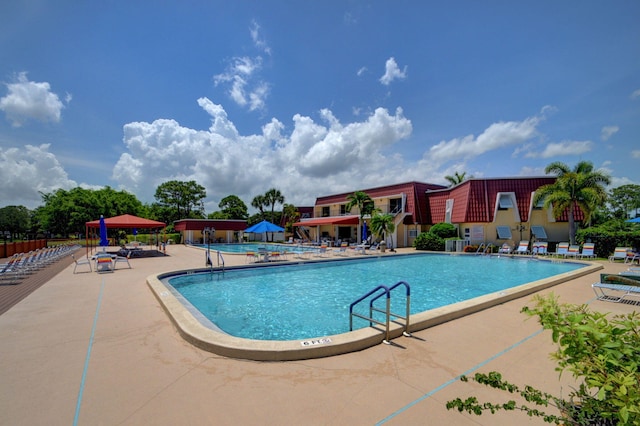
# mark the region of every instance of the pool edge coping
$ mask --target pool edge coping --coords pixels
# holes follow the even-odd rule
[[[214,330],[205,326],[177,299],[166,285],[161,281],[161,277],[182,272],[205,272],[209,269],[189,269],[187,270],[170,271],[149,275],[146,280],[148,286],[182,337],[193,345],[209,352],[232,358],[262,361],[290,361],[327,357],[366,349],[382,342],[386,336],[384,330],[376,327],[365,328],[346,333],[302,340],[277,341],[271,340],[255,340],[237,337]],[[504,290],[477,297],[420,313],[411,315],[409,331],[414,332],[445,323],[536,292],[594,272],[604,268],[600,263],[573,260],[570,262],[585,265],[578,269]],[[399,337],[404,330],[403,326],[392,322],[390,329],[390,339]]]

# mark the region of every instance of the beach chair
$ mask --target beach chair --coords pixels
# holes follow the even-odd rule
[[[630,250],[631,251],[627,251],[627,252],[624,263],[626,264],[627,263],[632,264],[635,262],[639,264],[640,264],[640,254]]]
[[[245,263],[250,263],[257,262],[259,259],[258,255],[253,251],[247,251],[246,254]]]
[[[89,272],[92,272],[91,260],[85,257],[82,258],[78,260],[74,255],[75,254],[71,254],[71,256],[75,263],[73,273],[75,274],[78,266],[87,265],[88,265],[90,270]]]
[[[627,251],[629,251],[629,248],[625,247],[616,247],[613,254],[607,259],[611,262],[615,262],[616,260],[620,260],[625,261],[627,256]]]
[[[569,243],[567,242],[559,242],[556,248],[556,252],[550,254],[556,257],[565,257],[569,247]]]
[[[512,251],[512,247],[507,243],[505,243],[499,248],[498,253],[501,254],[510,254]]]
[[[131,251],[128,251],[125,256],[121,256],[119,255],[115,258],[113,267],[116,269],[118,263],[126,263],[129,269],[131,269],[132,268],[129,262],[129,260],[131,256]]]
[[[593,243],[585,243],[583,246],[582,251],[580,255],[581,258],[595,258],[595,254],[594,252],[595,248],[595,244]]]
[[[578,258],[580,255],[580,246],[578,245],[570,245],[566,252],[564,256],[566,258]]]
[[[548,253],[547,248],[548,250],[548,242],[536,242],[538,243],[534,243],[534,246],[532,250],[533,254],[542,255],[547,255]]]
[[[348,243],[341,243],[340,247],[334,250],[334,254],[342,256],[348,254],[347,250],[348,248]]]
[[[640,298],[640,276],[636,277],[610,274],[611,275],[601,274],[601,281],[591,285],[598,300],[602,300],[616,302],[622,302],[631,298]]]
[[[529,241],[527,240],[521,240],[515,252],[517,254],[529,254]]]

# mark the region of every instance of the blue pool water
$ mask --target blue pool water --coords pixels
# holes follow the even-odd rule
[[[213,251],[220,251],[224,253],[244,253],[248,251],[252,251],[256,252],[261,248],[271,251],[276,251],[280,252],[289,251],[294,251],[317,250],[317,248],[303,246],[266,243],[217,243],[213,244],[210,244],[209,248]],[[193,246],[207,248],[207,244],[194,244]]]
[[[319,337],[349,332],[349,305],[357,299],[380,284],[390,286],[399,281],[406,281],[411,287],[411,310],[413,314],[491,293],[577,269],[584,265],[536,260],[491,256],[458,256],[421,254],[415,255],[381,257],[333,262],[262,267],[229,271],[222,273],[202,273],[176,276],[169,279],[169,284],[220,329],[233,336],[262,340],[293,340]],[[404,314],[406,306],[404,292],[399,287],[392,295],[392,312]],[[355,318],[354,329],[369,326],[368,322]],[[368,314],[368,302],[356,308],[359,313]],[[384,307],[385,299],[381,298],[379,307]]]

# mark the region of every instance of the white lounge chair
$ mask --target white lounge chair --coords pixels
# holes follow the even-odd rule
[[[512,247],[507,243],[503,243],[501,247],[499,248],[498,253],[501,254],[510,254],[512,251]]]
[[[79,260],[73,255],[75,254],[70,254],[73,259],[75,263],[73,273],[75,274],[78,266],[87,265],[88,265],[90,270],[89,272],[92,272],[91,260],[85,257],[79,259]]]
[[[593,243],[585,243],[583,246],[582,251],[580,255],[581,258],[595,258],[595,244]]]
[[[557,257],[565,257],[569,247],[569,243],[567,242],[559,242],[556,248],[556,252],[550,253],[550,255]]]
[[[570,245],[566,252],[564,256],[566,258],[578,258],[580,255],[580,246],[578,245]]]
[[[129,264],[129,260],[131,256],[131,251],[128,251],[126,255],[127,256],[116,256],[113,267],[116,269],[118,263],[125,263],[127,264],[129,269],[131,269],[132,268],[130,262]]]
[[[527,240],[521,240],[515,252],[517,254],[529,254],[529,241]]]
[[[629,251],[629,248],[625,247],[616,247],[613,254],[607,259],[611,262],[615,262],[616,260],[620,260],[625,261],[627,256],[627,251]]]
[[[602,274],[600,282],[592,284],[592,288],[599,300],[603,300],[615,302],[622,302],[630,298],[640,298],[640,280],[620,275],[608,275]],[[611,293],[612,290],[618,293]]]

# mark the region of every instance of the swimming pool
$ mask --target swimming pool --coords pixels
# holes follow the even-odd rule
[[[399,256],[375,257],[335,262],[323,262],[233,270],[223,273],[204,273],[184,275],[171,278],[167,281],[182,297],[213,324],[225,333],[238,337],[260,340],[292,340],[309,339],[349,332],[349,305],[362,295],[381,284],[390,286],[399,281],[407,281],[411,287],[411,315],[492,293],[498,292],[530,282],[576,270],[584,265],[573,263],[543,261],[534,259],[490,256],[458,256],[426,254]],[[391,312],[404,312],[406,299],[404,292],[398,290],[391,299]],[[353,323],[354,329],[367,327],[370,322],[356,318]],[[359,306],[367,313],[367,303]]]

